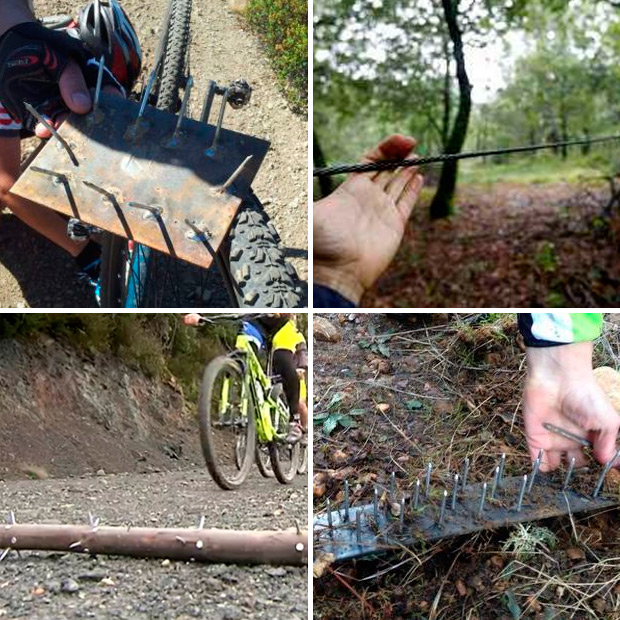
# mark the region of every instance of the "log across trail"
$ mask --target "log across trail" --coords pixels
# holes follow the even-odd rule
[[[206,563],[261,564],[300,566],[308,564],[307,531],[242,531],[209,529],[105,527],[76,525],[36,524],[9,524],[0,528],[0,548],[7,548],[1,557],[5,557],[8,550],[36,550],[70,552],[94,555],[101,554],[202,562]]]

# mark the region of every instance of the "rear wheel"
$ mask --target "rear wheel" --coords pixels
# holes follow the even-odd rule
[[[297,474],[302,475],[306,474],[308,470],[308,449],[307,445],[303,445],[305,446],[300,446],[300,452],[299,463],[297,469]]]
[[[259,471],[264,478],[274,478],[274,473],[271,463],[268,444],[257,443],[255,458]]]
[[[268,444],[271,463],[273,468],[274,473],[278,481],[283,484],[288,484],[292,482],[297,474],[300,454],[300,446],[298,442],[292,445],[281,439],[276,438]],[[288,429],[290,416],[280,414],[288,409],[283,400],[279,399],[280,404],[279,411],[272,412],[272,422],[276,430],[278,437],[283,438],[288,434]]]
[[[239,487],[246,479],[253,463],[255,452],[255,423],[251,405],[251,397],[247,388],[243,371],[238,362],[223,355],[210,362],[205,370],[202,383],[198,409],[198,416],[201,446],[208,470],[216,483],[225,490],[231,490]]]

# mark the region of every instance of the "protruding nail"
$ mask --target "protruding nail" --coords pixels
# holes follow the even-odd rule
[[[527,490],[528,495],[531,494],[535,480],[539,470],[543,454],[543,450],[540,450],[538,455],[535,461],[533,466],[532,471]]]
[[[44,126],[61,145],[66,152],[75,166],[80,165],[74,153],[69,144],[58,132],[51,123],[46,120],[35,108],[25,101],[24,105],[29,112]]]
[[[402,533],[404,529],[405,506],[405,500],[404,495],[401,499],[400,504],[400,513],[399,517],[400,521],[399,522],[400,532]]]
[[[389,498],[390,503],[394,503],[395,501],[396,485],[395,474],[393,471],[390,475]]]
[[[224,193],[236,180],[243,172],[245,168],[252,158],[254,156],[250,155],[244,159],[244,160],[220,188],[217,189],[218,193]]]
[[[500,458],[499,469],[500,469],[498,481],[498,486],[502,487],[501,486],[504,474],[506,455],[505,453],[502,453]]]
[[[213,141],[210,147],[207,151],[207,154],[213,156],[216,152],[219,142],[220,135],[222,127],[224,115],[227,103],[228,97],[228,89],[226,89],[222,96],[222,101],[217,124],[214,136]]]
[[[420,490],[421,485],[419,477],[416,481],[416,482],[413,500],[413,510],[417,510],[419,504]]]
[[[143,93],[138,114],[138,120],[143,116],[146,109],[147,104],[157,76],[156,70],[153,70],[150,75],[145,89]]]
[[[331,510],[331,502],[328,498],[326,501],[326,509],[327,513],[328,527],[330,531],[330,535],[334,536],[333,535],[333,518]]]
[[[454,475],[454,476],[451,505],[451,509],[453,512],[456,508],[456,503],[459,485],[459,475],[458,473]]]
[[[569,466],[564,480],[563,487],[563,491],[567,489],[571,479],[573,472],[576,460],[573,456],[570,461]]]
[[[104,196],[106,199],[114,204],[117,204],[117,200],[113,193],[93,183],[84,180],[82,181],[84,185]]]
[[[207,124],[210,113],[212,105],[216,92],[216,81],[210,80],[207,90],[204,104],[200,118],[200,122]]]
[[[204,230],[202,229],[196,224],[188,219],[184,219],[185,224],[189,226],[193,232],[193,236],[189,232],[186,236],[193,240],[200,241],[204,239],[208,240],[212,238],[213,236],[211,232],[205,228]]]
[[[495,499],[495,496],[499,482],[500,476],[500,466],[495,467],[495,472],[492,484],[490,496],[491,500]]]
[[[69,179],[67,179],[66,175],[36,166],[30,166],[30,170],[31,170],[37,173],[42,174],[53,177],[55,182],[59,184],[65,183]]]
[[[7,556],[10,552],[10,548],[11,547],[7,548],[0,554],[0,562],[2,562]]]
[[[14,525],[16,524],[16,520],[15,515],[13,511],[10,511],[8,518],[8,520],[9,524]]]
[[[428,499],[430,492],[430,481],[432,469],[432,462],[428,462],[426,469],[425,482],[425,499]]]
[[[203,514],[200,518],[197,528],[197,529],[201,530],[204,528],[205,522],[205,517]]]
[[[468,457],[467,456],[464,460],[463,472],[462,479],[462,487],[464,491],[466,489],[469,469],[470,462]]]
[[[344,482],[344,490],[343,494],[344,504],[344,519],[347,523],[349,520],[349,484],[346,479]]]
[[[128,207],[135,208],[148,211],[149,212],[156,216],[160,216],[163,212],[163,208],[158,206],[147,205],[142,203],[139,203],[134,201],[130,201],[126,203]]]
[[[519,493],[516,510],[519,512],[521,511],[523,499],[525,494],[526,488],[528,482],[528,478],[527,474],[522,477],[523,478]]]
[[[477,515],[479,519],[480,518],[482,517],[486,498],[487,490],[487,482],[484,482],[482,486],[482,491]]]
[[[189,76],[186,83],[185,91],[184,96],[178,118],[177,124],[171,140],[172,144],[176,143],[184,119],[186,115],[190,96],[193,85],[193,78]]]
[[[444,489],[441,503],[438,523],[439,527],[442,527],[444,522],[446,506],[448,493],[446,489]]]
[[[361,512],[359,509],[356,513],[356,540],[358,545],[362,544],[361,543]]]
[[[376,485],[374,486],[373,497],[373,511],[375,520],[378,521],[379,516],[378,503],[378,490]]]
[[[606,476],[619,456],[620,456],[620,448],[612,458],[605,466],[600,475],[593,493],[593,498],[597,497],[601,489]]]
[[[105,66],[105,59],[104,55],[101,55],[98,66],[98,72],[95,92],[93,108],[93,111],[96,111],[98,107],[102,86],[103,75]]]

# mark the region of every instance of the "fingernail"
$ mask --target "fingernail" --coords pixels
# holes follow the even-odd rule
[[[81,91],[77,91],[72,96],[72,101],[76,107],[89,107],[91,104],[91,99],[88,93]]]

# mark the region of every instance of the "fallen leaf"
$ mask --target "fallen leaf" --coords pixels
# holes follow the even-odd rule
[[[462,579],[458,578],[456,582],[455,586],[460,596],[463,597],[467,595],[467,588],[465,584]]]
[[[573,547],[567,549],[566,552],[567,557],[572,560],[581,560],[585,559],[585,551],[580,548]]]

